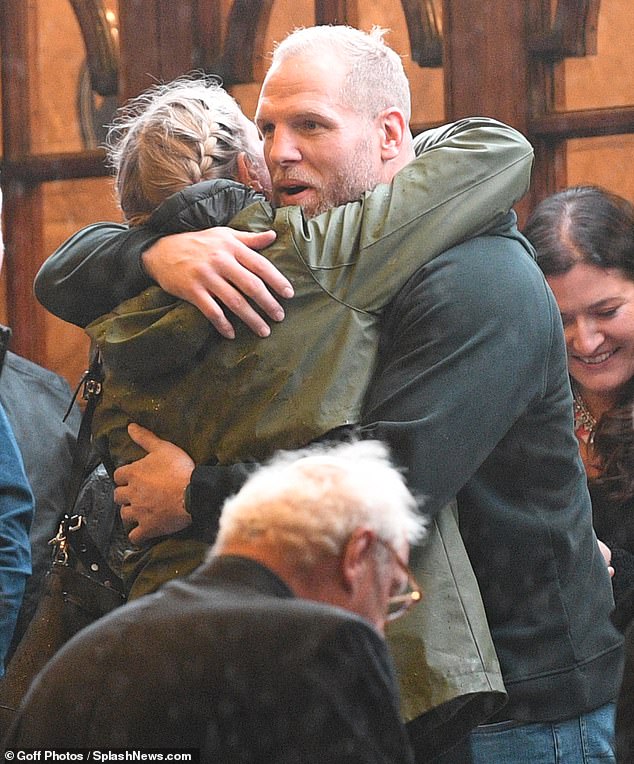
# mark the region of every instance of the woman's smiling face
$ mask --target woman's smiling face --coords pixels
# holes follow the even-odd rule
[[[581,262],[575,265],[565,274],[548,276],[547,280],[557,301],[564,325],[569,367],[569,371],[583,396],[584,391],[613,401],[634,375],[634,282],[616,268],[607,269]]]

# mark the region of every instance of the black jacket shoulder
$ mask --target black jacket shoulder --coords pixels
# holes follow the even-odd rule
[[[167,198],[155,211],[147,222],[147,227],[162,233],[177,233],[204,229],[213,226],[227,226],[234,216],[246,207],[265,198],[247,186],[231,180],[217,179],[202,182],[189,186]]]

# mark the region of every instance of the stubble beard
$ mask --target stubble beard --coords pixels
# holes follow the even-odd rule
[[[375,164],[372,159],[372,146],[369,137],[361,140],[345,163],[340,166],[335,174],[322,187],[316,187],[317,197],[313,200],[307,200],[301,207],[306,218],[312,218],[335,207],[360,199],[365,192],[371,190],[381,182]]]

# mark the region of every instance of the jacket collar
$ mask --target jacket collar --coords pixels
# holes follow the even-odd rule
[[[278,576],[265,566],[252,559],[236,555],[219,555],[203,566],[197,574],[211,581],[219,580],[224,584],[237,584],[246,586],[261,593],[282,598],[294,598],[295,595],[289,586]]]

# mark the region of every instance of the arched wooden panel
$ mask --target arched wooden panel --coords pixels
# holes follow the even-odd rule
[[[358,0],[315,0],[315,22],[317,25],[334,24],[346,24],[352,26],[358,26],[357,5]]]
[[[95,92],[104,97],[116,95],[118,91],[119,65],[117,38],[112,25],[108,19],[104,5],[102,0],[69,0],[75,13],[80,27],[86,50],[87,65],[89,70],[92,88]]]
[[[230,13],[228,21],[226,38],[221,59],[213,68],[213,72],[221,76],[225,87],[252,82],[256,79],[254,73],[256,56],[261,55],[266,31],[273,5],[273,0],[234,0]]]
[[[600,0],[558,0],[552,28],[544,35],[538,37],[531,42],[531,49],[548,59],[557,60],[567,57],[580,57],[597,54],[597,39],[598,21],[600,9]]]
[[[438,0],[401,0],[409,36],[412,59],[422,67],[441,67],[443,62],[443,41]]]

